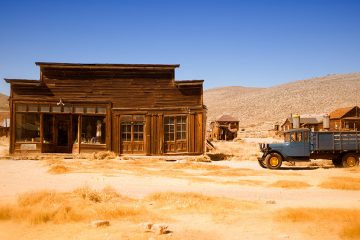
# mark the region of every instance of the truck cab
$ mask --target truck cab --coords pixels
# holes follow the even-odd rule
[[[284,133],[284,142],[281,143],[263,144],[260,145],[260,149],[263,153],[262,157],[259,159],[259,164],[263,167],[272,169],[276,169],[281,167],[282,161],[309,161],[311,148],[310,143],[310,139],[311,133],[309,129],[292,129]]]

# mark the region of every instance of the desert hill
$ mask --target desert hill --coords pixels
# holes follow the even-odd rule
[[[9,97],[5,95],[0,93],[0,111],[9,111],[9,104],[8,99]]]
[[[287,117],[292,113],[305,114],[317,114],[328,113],[338,108],[351,106],[360,105],[360,73],[354,73],[350,74],[337,74],[305,80],[297,81],[268,88],[223,87],[211,89],[204,91],[204,102],[208,109],[208,122],[222,114],[226,113],[238,118],[242,127],[247,127],[257,125],[261,125],[265,123],[281,121]]]

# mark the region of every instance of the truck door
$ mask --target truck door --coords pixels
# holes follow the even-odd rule
[[[309,132],[307,131],[298,131],[294,132],[291,132],[290,139],[290,147],[289,149],[288,156],[295,157],[306,157],[310,155],[309,136]]]

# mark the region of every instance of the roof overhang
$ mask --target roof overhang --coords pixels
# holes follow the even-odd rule
[[[175,81],[175,84],[180,87],[183,86],[202,86],[202,85],[204,81],[205,80],[177,80],[179,81]]]
[[[103,69],[148,69],[150,70],[155,69],[153,70],[160,69],[174,69],[180,67],[180,65],[178,64],[101,64],[95,63],[91,64],[73,63],[66,63],[46,62],[35,62],[36,65],[41,67],[60,68],[72,68]]]
[[[29,85],[36,85],[40,84],[40,80],[36,80],[24,79],[12,79],[4,78],[5,82],[9,83],[15,85],[13,84]]]

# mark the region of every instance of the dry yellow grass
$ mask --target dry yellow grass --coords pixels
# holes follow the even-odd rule
[[[217,149],[208,154],[210,158],[216,161],[221,160],[247,160],[256,161],[260,151],[258,144],[254,143],[247,143],[242,141],[228,142],[222,141],[213,142],[216,148]]]
[[[133,199],[120,195],[110,187],[98,191],[87,187],[83,187],[70,192],[62,193],[48,190],[26,193],[19,196],[16,204],[12,204],[0,205],[0,220],[6,220],[21,221],[36,225],[46,223],[62,224],[72,222],[81,222],[99,219],[110,219],[123,220],[135,222],[150,220],[156,221],[169,220],[173,214],[203,214],[212,216],[216,220],[235,218],[241,216],[241,211],[259,209],[258,205],[252,202],[240,201],[227,198],[206,196],[206,195],[195,193],[187,193],[165,192],[151,194],[144,198],[139,200]]]
[[[228,198],[220,197],[207,196],[202,194],[190,192],[183,193],[175,192],[162,192],[158,193],[154,193],[147,196],[144,200],[146,202],[153,202],[152,208],[159,210],[171,215],[174,214],[204,214],[211,215],[214,221],[226,221],[231,219],[235,219],[241,216],[241,212],[244,211],[259,209],[260,208],[258,204],[253,202],[236,200]]]
[[[38,224],[50,222],[59,223],[86,221],[96,219],[114,219],[125,218],[131,221],[139,221],[144,217],[148,217],[149,213],[144,207],[134,204],[135,200],[122,196],[118,194],[110,188],[105,188],[100,191],[93,190],[87,187],[84,187],[68,193],[61,193],[53,191],[46,191],[32,192],[21,195],[18,199],[17,204],[11,205],[5,205],[0,207],[0,218],[3,220],[10,219],[18,221],[25,221],[34,224]]]
[[[269,187],[286,188],[294,189],[305,188],[310,187],[311,185],[305,182],[298,181],[280,180],[278,181],[277,181],[268,185]]]
[[[322,188],[332,189],[345,190],[360,190],[360,178],[350,177],[333,177],[328,180],[323,182],[319,185]]]
[[[317,227],[327,228],[332,229],[334,224],[339,230],[338,233],[343,239],[360,239],[360,209],[350,209],[328,208],[321,209],[317,208],[287,208],[278,212],[275,217],[276,220],[282,222],[291,222],[296,224],[303,223],[311,223],[316,224]]]
[[[61,174],[69,172],[70,170],[69,168],[61,164],[56,164],[52,166],[51,166],[49,170],[47,171],[50,173],[57,174]]]

